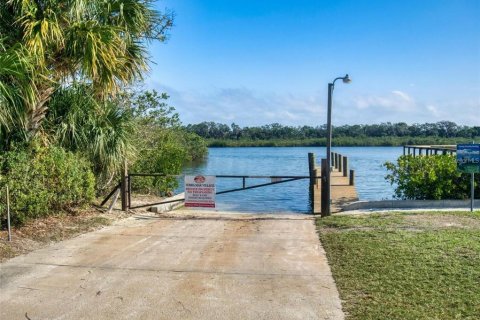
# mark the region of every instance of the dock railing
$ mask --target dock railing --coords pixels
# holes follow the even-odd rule
[[[452,155],[452,154],[456,153],[456,145],[403,145],[403,155],[413,155],[415,158],[418,154],[419,156],[426,155],[426,156],[433,155],[443,154],[442,155],[448,154]]]

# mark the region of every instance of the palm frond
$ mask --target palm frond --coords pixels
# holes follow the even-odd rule
[[[36,101],[36,88],[33,81],[34,71],[30,60],[23,47],[20,45],[6,49],[3,42],[0,38],[0,129],[4,135],[15,130],[17,135],[24,136],[27,134],[28,123],[27,116],[29,108]],[[6,148],[2,143],[1,148]]]
[[[88,156],[94,165],[96,174],[106,176],[120,172],[123,161],[133,153],[132,139],[133,133],[133,122],[130,113],[120,105],[118,101],[105,100],[100,102],[96,99],[92,86],[84,85],[79,85],[62,89],[55,93],[52,99],[49,113],[47,117],[46,128],[58,144],[72,151],[80,151]]]
[[[38,63],[44,63],[45,54],[49,48],[53,46],[58,47],[63,47],[64,40],[61,20],[63,19],[61,10],[62,6],[59,6],[58,1],[33,1],[23,0],[22,2],[20,14],[17,22],[23,28],[23,40],[25,41],[25,45],[38,59]]]

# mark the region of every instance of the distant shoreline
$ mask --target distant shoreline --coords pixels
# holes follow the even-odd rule
[[[405,145],[453,145],[461,143],[471,143],[473,140],[480,141],[480,137],[472,138],[457,138],[421,137],[360,137],[356,138],[350,137],[333,137],[332,145],[338,147],[399,147]],[[326,138],[315,138],[313,139],[281,139],[253,140],[241,139],[237,140],[229,139],[206,139],[207,146],[211,148],[234,147],[326,147]]]

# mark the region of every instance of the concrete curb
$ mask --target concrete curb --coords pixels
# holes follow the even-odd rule
[[[470,208],[470,200],[382,200],[380,201],[359,201],[351,203],[342,207],[342,211],[362,210],[367,209],[428,209],[459,208],[465,208],[466,210]],[[480,205],[480,200],[474,200],[474,207],[479,209]]]
[[[149,208],[148,211],[156,213],[163,213],[168,212],[172,210],[174,210],[184,205],[184,201],[182,199],[181,201],[162,204],[156,205]],[[181,193],[174,196],[165,199],[162,201],[170,201],[184,198],[185,197],[184,193]]]

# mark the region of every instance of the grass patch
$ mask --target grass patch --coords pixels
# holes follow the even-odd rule
[[[317,220],[320,238],[325,249],[339,290],[348,319],[480,319],[480,213],[446,212],[423,212],[421,213],[389,213],[348,216],[333,216]]]

